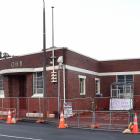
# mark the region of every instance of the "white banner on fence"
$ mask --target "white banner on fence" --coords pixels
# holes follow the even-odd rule
[[[110,110],[129,110],[133,109],[133,100],[131,99],[110,99]]]
[[[67,118],[73,116],[72,109],[72,103],[71,102],[68,102],[64,103],[64,118]]]

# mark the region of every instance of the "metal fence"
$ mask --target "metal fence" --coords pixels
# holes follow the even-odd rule
[[[63,106],[64,100],[62,99],[60,100],[59,101],[57,97],[53,97],[39,98],[21,97],[9,97],[4,98],[0,98],[0,108],[12,108],[16,109],[16,116],[19,118],[28,118],[27,113],[43,113],[44,115],[44,117],[48,117],[49,114],[55,114],[55,116],[58,116],[60,111],[63,110]],[[71,102],[72,104],[72,109],[75,110],[86,110],[87,108],[91,110],[92,106],[92,98],[77,98],[73,99],[65,100],[65,102]],[[59,104],[59,109],[58,107]]]
[[[102,98],[104,97],[94,98],[95,99],[88,97],[86,98],[78,98],[70,99],[66,100],[66,102],[70,102],[72,105],[72,111],[73,115],[71,117],[67,118],[66,119],[66,123],[67,122],[69,126],[76,127],[81,128],[79,127],[90,128],[94,128],[96,124],[97,126],[101,128],[110,128],[108,129],[117,128],[122,128],[127,127],[130,121],[133,121],[133,116],[134,112],[132,111],[109,111],[109,104],[110,98],[108,97]],[[1,98],[0,101],[0,116],[2,110],[2,114],[5,110],[13,109],[15,110],[17,118],[25,119],[36,119],[43,115],[45,119],[53,121],[55,121],[57,124],[59,120],[59,113],[63,108],[63,104],[64,102],[62,98],[59,102],[57,97],[37,98],[31,98],[27,97],[23,98],[16,97],[12,97],[8,98]],[[140,110],[139,104],[140,98],[140,96],[135,96],[133,100],[134,100],[134,109],[137,109],[138,115],[138,120],[140,121]],[[60,104],[60,108],[58,108],[58,104]]]
[[[68,124],[69,125],[73,127],[84,128],[91,128],[91,129],[95,128],[102,129],[106,128],[111,129],[122,129],[126,127],[128,127],[128,125],[132,119],[133,117],[132,118],[133,113],[128,111],[94,111],[86,110],[88,111],[82,110],[84,111],[80,110],[81,111],[74,111],[74,116],[71,117],[66,119]]]

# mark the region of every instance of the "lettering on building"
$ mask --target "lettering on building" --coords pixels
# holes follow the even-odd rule
[[[21,61],[15,61],[11,62],[11,68],[23,67],[21,66],[23,66],[23,62]]]

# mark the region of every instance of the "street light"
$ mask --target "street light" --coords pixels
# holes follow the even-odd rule
[[[61,78],[60,70],[62,69],[63,65],[63,56],[59,56],[57,60],[58,64],[58,115],[60,113],[61,101],[60,96],[61,86],[60,82],[61,82],[60,76]]]

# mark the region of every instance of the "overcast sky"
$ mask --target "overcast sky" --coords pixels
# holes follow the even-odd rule
[[[117,59],[134,58],[140,58],[140,0],[45,0],[46,4],[46,48],[51,47],[51,6],[55,7],[54,11],[55,33],[55,46],[60,47],[67,47],[72,50],[86,55],[99,60]],[[0,51],[7,52],[12,55],[20,55],[28,53],[33,53],[42,50],[43,45],[42,28],[42,6],[43,8],[42,0],[0,0]]]

